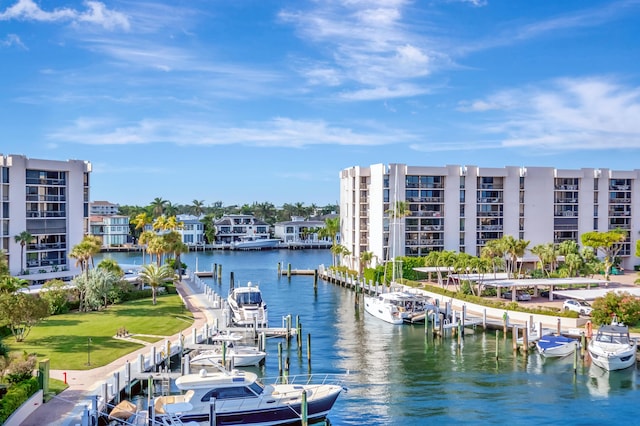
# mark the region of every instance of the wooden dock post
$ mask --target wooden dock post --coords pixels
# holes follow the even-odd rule
[[[496,350],[495,354],[496,362],[499,358],[499,338],[500,330],[496,330]]]
[[[529,324],[530,323],[526,322],[526,325],[523,330],[523,350],[525,354],[525,356],[528,352],[529,347],[528,340]]]
[[[485,331],[487,328],[487,313],[486,308],[483,309],[482,326]]]
[[[518,328],[515,324],[512,328],[512,348],[514,352],[516,352],[518,348],[517,345],[518,332]]]
[[[316,269],[315,268],[314,273],[313,284],[314,292],[317,293],[318,279],[318,270]]]
[[[444,333],[444,314],[440,313],[439,316],[439,336],[442,337]]]
[[[281,262],[278,262],[277,265],[277,276],[280,277],[281,275]]]
[[[290,278],[291,278],[291,269],[292,271],[291,263],[288,263],[287,273],[287,277]]]
[[[308,370],[310,373],[311,369],[311,333],[307,334],[307,352],[308,366]]]
[[[581,358],[584,359],[586,347],[587,346],[586,337],[584,333],[585,332],[581,332],[580,343],[580,348]]]
[[[306,390],[302,390],[301,407],[301,426],[308,426],[308,413],[307,398],[307,394]]]
[[[282,344],[280,341],[278,344],[278,368],[279,374],[281,377],[283,373],[282,358]]]
[[[218,265],[218,272],[217,276],[218,284],[221,284],[222,280],[222,264]]]
[[[466,316],[467,318],[466,311],[466,304],[463,304],[462,309],[461,319],[462,327],[460,330],[461,335],[464,337],[464,326],[466,322]]]
[[[233,291],[234,287],[234,273],[232,270],[230,273],[230,285],[229,283],[230,292]]]
[[[297,321],[297,329],[296,327],[297,337],[298,351],[301,352],[302,348],[302,327],[301,322]]]
[[[557,320],[557,334],[560,335],[561,333],[561,320],[559,317]]]

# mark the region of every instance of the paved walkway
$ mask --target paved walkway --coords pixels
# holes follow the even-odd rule
[[[103,382],[112,376],[114,372],[124,367],[127,361],[134,365],[140,354],[148,355],[151,343],[145,342],[145,346],[107,365],[89,370],[51,370],[49,377],[63,381],[66,372],[69,387],[54,398],[38,407],[20,426],[69,426],[78,424],[85,406],[90,406],[90,396],[98,394],[97,389]],[[188,280],[183,280],[177,291],[183,296],[187,307],[194,315],[194,323],[187,329],[198,329],[203,327],[205,323],[212,323],[212,318],[209,312],[209,304],[204,293]],[[171,341],[179,340],[180,333],[170,336],[162,336]]]

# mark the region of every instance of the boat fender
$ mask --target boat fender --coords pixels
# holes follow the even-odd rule
[[[586,325],[585,323],[586,331],[586,335],[588,339],[592,338],[593,330],[591,321],[587,321]]]

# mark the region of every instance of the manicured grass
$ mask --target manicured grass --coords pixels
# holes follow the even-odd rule
[[[1,340],[9,347],[10,351],[33,353],[37,354],[39,360],[49,358],[51,369],[61,369],[78,370],[89,369],[105,365],[141,347],[141,345],[113,338],[122,326],[130,333],[170,336],[189,327],[193,322],[193,315],[184,309],[180,297],[176,295],[163,295],[157,297],[157,305],[153,306],[150,298],[109,306],[105,311],[82,313],[73,313],[51,316],[32,329],[25,342],[16,342],[11,335]]]

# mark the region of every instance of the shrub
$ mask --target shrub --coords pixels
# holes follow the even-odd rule
[[[29,398],[38,391],[39,387],[37,379],[33,377],[26,380],[15,384],[10,387],[4,397],[0,401],[0,424],[3,424],[9,417],[14,412]]]
[[[626,292],[621,293],[609,292],[603,297],[597,298],[593,303],[592,319],[595,324],[606,324],[610,323],[613,316],[616,316],[619,321],[631,326],[636,325],[640,320],[640,299]]]

